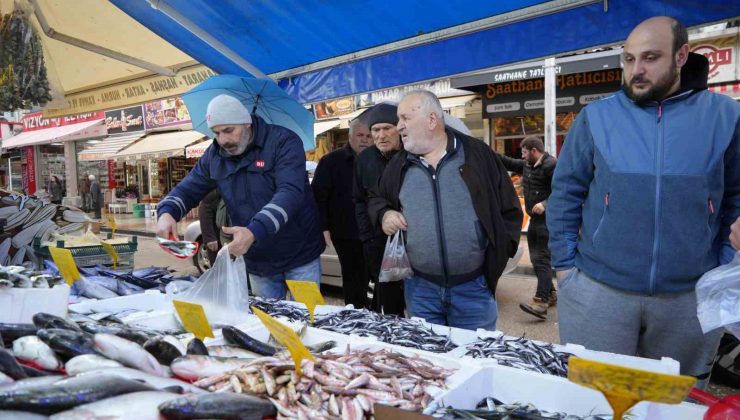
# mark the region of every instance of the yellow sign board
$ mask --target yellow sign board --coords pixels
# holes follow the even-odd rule
[[[43,109],[44,117],[49,118],[75,114],[80,114],[135,105],[181,94],[186,92],[203,81],[215,75],[213,71],[202,65],[198,65],[179,70],[174,77],[164,76],[151,76],[117,84],[67,95],[65,97],[70,106],[66,108],[56,109]]]
[[[67,249],[62,248],[50,247],[49,250],[53,260],[67,284],[71,286],[77,280],[81,279],[81,275],[77,269],[76,264],[72,256],[71,252]]]
[[[641,401],[650,401],[671,404],[680,404],[697,381],[694,377],[661,374],[593,361],[575,357],[570,357],[568,379],[573,382],[602,392],[614,411],[614,420],[621,419],[624,413],[634,405]]]
[[[173,300],[173,304],[186,330],[194,334],[196,338],[202,340],[206,337],[214,337],[213,333],[209,324],[202,306],[197,304],[177,300]]]
[[[295,331],[276,320],[266,313],[255,307],[251,307],[253,311],[263,323],[268,330],[277,341],[287,348],[291,355],[295,364],[298,375],[301,376],[301,361],[304,359],[315,360],[313,356],[304,345]]]
[[[323,296],[322,296],[317,283],[309,281],[286,280],[286,283],[291,293],[296,301],[303,303],[307,306],[310,316],[310,322],[314,323],[314,310],[317,305],[324,305],[325,303]]]
[[[117,252],[113,246],[107,242],[101,241],[101,244],[104,250],[111,256],[113,263],[113,270],[117,269],[117,265],[119,261],[120,258]]]

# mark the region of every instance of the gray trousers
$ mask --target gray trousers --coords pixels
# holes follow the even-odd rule
[[[656,359],[669,357],[679,362],[681,374],[694,376],[699,379],[697,387],[703,388],[710,374],[713,357],[718,349],[722,328],[703,335],[697,316],[697,305],[694,291],[675,294],[660,294],[651,296],[622,291],[599,283],[578,269],[574,269],[569,275],[560,281],[558,305],[559,328],[561,344],[570,343],[583,345],[588,349]]]

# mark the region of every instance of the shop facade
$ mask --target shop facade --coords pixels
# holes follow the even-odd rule
[[[729,96],[736,100],[740,100],[740,67],[738,63],[738,53],[740,53],[740,28],[736,27],[720,30],[703,32],[695,34],[690,37],[690,51],[706,56],[709,61],[709,72],[708,76],[709,88],[713,92]]]

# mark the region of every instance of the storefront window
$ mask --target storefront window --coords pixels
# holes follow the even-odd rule
[[[65,167],[64,146],[61,144],[54,144],[50,145],[43,145],[39,146],[39,155],[38,157],[41,185],[40,189],[42,190],[46,188],[52,176],[57,176],[61,182],[63,186],[66,185],[65,172]]]

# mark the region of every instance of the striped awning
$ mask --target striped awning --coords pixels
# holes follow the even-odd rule
[[[721,83],[722,84],[709,85],[708,89],[713,92],[726,95],[731,97],[734,99],[740,99],[740,82],[734,81],[735,82]]]
[[[119,151],[147,134],[143,131],[133,134],[114,136],[110,136],[104,139],[99,143],[92,145],[78,153],[78,161],[95,161],[106,160],[113,157]]]

